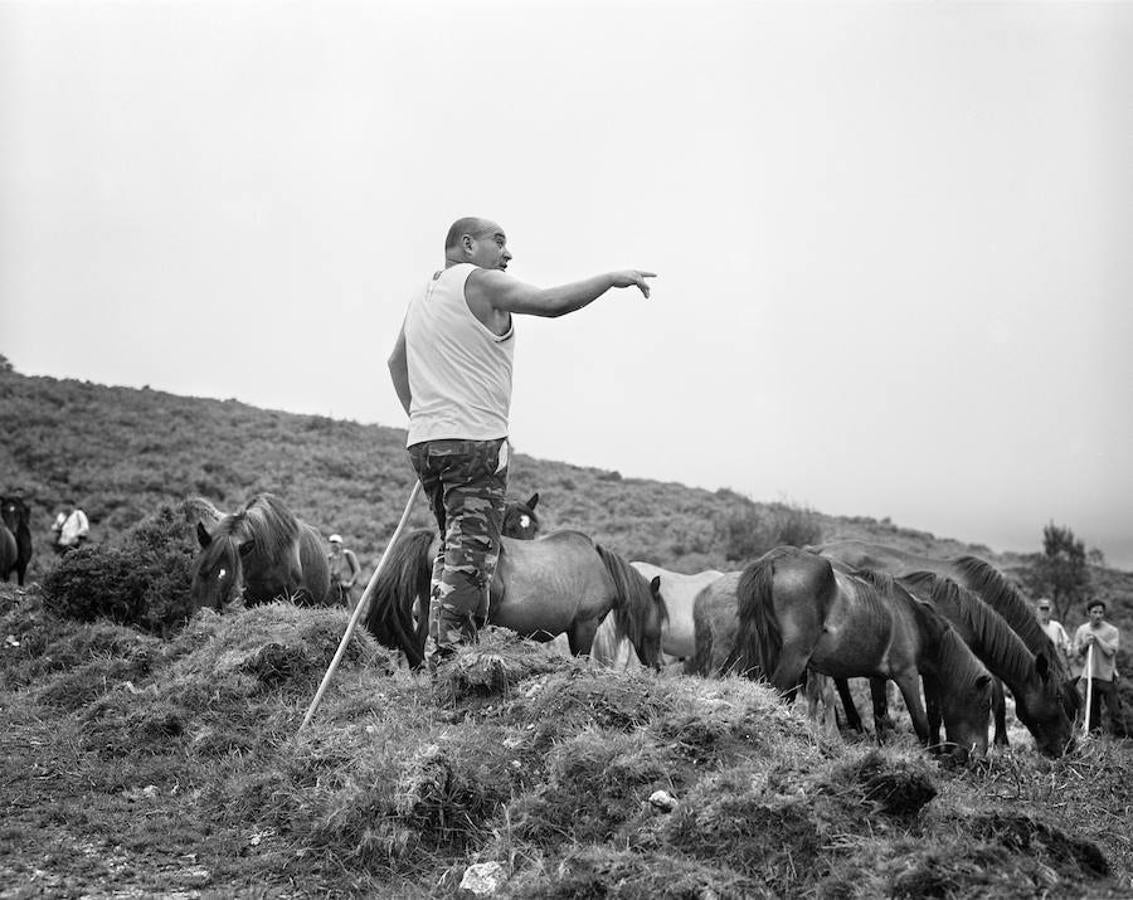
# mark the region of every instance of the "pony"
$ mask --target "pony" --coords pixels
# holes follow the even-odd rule
[[[32,539],[30,529],[30,509],[22,497],[12,496],[0,497],[0,519],[4,523],[0,528],[0,574],[6,582],[12,571],[16,572],[18,585],[23,587],[28,566],[33,553]],[[9,542],[3,534],[4,529],[9,532],[15,543],[15,551],[13,556]]]
[[[564,633],[572,655],[589,654],[600,620],[610,613],[620,634],[628,637],[643,664],[658,670],[661,662],[661,636],[668,614],[658,590],[659,579],[647,580],[619,556],[578,531],[561,531],[529,541],[503,537],[499,562],[489,589],[489,605],[483,620],[545,643]],[[372,603],[365,616],[365,625],[382,645],[403,651],[412,667],[421,666],[425,656],[426,616],[413,617],[413,604],[430,596],[435,537],[430,530],[418,530],[393,546],[374,587]]]
[[[290,598],[300,605],[325,606],[331,599],[330,573],[319,532],[295,516],[279,498],[269,493],[262,493],[253,497],[241,511],[221,517],[211,531],[199,520],[195,529],[201,549],[192,566],[191,595],[194,607],[209,606],[219,611],[233,597],[242,595],[248,606],[259,605],[280,598]]]
[[[1033,736],[1039,750],[1050,757],[1062,756],[1074,743],[1073,724],[1062,705],[1058,682],[1052,676],[1047,657],[1034,655],[1005,620],[974,593],[946,577],[930,572],[916,572],[898,579],[915,596],[930,604],[948,620],[993,676],[1005,684],[1015,698],[1015,707],[1018,718]],[[996,743],[1006,743],[1005,726],[1000,702],[996,720]],[[931,724],[933,710],[929,710]]]
[[[634,561],[629,564],[648,580],[659,579],[659,592],[665,603],[668,619],[662,634],[662,650],[666,659],[690,661],[696,652],[696,638],[694,620],[694,604],[701,591],[725,575],[721,571],[709,570],[690,575],[670,571],[646,562]],[[599,626],[591,651],[592,659],[600,665],[611,668],[626,668],[633,665],[633,658],[625,639],[618,639],[616,624],[612,619],[605,619]]]
[[[762,668],[755,666],[745,670],[736,651],[736,639],[739,628],[737,591],[742,572],[735,572],[722,575],[702,588],[694,599],[693,612],[695,639],[695,653],[686,661],[685,674],[707,677],[736,674],[758,679],[762,674]],[[831,736],[838,733],[833,687],[830,678],[809,668],[806,675],[806,695],[808,703],[808,718],[819,721],[822,728]]]
[[[1010,581],[992,565],[977,557],[963,556],[941,560],[910,553],[881,545],[853,540],[843,540],[808,548],[828,558],[838,560],[854,568],[885,572],[896,577],[922,572],[931,572],[948,578],[975,594],[1004,619],[1034,656],[1037,667],[1044,667],[1053,682],[1068,719],[1074,722],[1079,712],[1081,699],[1067,662],[1042,629],[1030,603]]]
[[[791,546],[773,549],[743,571],[736,590],[739,624],[735,648],[736,662],[744,672],[762,672],[772,686],[792,700],[808,667],[835,678],[874,676],[891,679],[898,685],[912,718],[914,730],[923,745],[935,748],[918,681],[923,682],[925,695],[939,705],[949,743],[961,754],[986,754],[992,677],[945,618],[894,580],[880,585],[838,569],[826,557]]]

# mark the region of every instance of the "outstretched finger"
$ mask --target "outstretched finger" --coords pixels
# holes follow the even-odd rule
[[[650,287],[648,283],[645,279],[649,278],[656,277],[656,274],[651,272],[640,272],[637,283],[643,294],[647,299],[650,295]]]

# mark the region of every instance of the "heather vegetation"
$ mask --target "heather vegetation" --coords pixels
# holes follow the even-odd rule
[[[275,604],[218,613],[188,608],[188,572],[195,546],[186,497],[201,496],[232,510],[258,490],[271,490],[325,533],[338,530],[371,566],[400,515],[411,480],[398,430],[259,410],[244,405],[17,375],[0,363],[0,493],[22,488],[32,507],[37,556],[27,591],[0,584],[0,750],[7,763],[0,799],[0,883],[4,896],[457,896],[470,866],[484,866],[503,897],[723,897],[1120,896],[1133,891],[1132,795],[1129,742],[1096,737],[1060,760],[1041,757],[1023,728],[1011,728],[1011,744],[970,769],[945,767],[920,750],[906,723],[889,742],[827,735],[761,685],[739,680],[604,671],[493,629],[434,677],[410,671],[365,633],[356,632],[310,728],[298,728],[347,625],[346,611]],[[585,530],[623,555],[683,570],[737,569],[773,544],[860,537],[923,553],[984,555],[1029,583],[1058,574],[1053,561],[1007,556],[871,519],[835,519],[791,503],[758,503],[728,490],[710,492],[516,455],[514,494],[540,492],[543,524]],[[47,544],[51,516],[65,496],[74,496],[91,515],[93,543],[57,561]],[[1101,567],[1086,554],[1085,595],[1103,596],[1117,625],[1133,630],[1133,592],[1128,574]],[[423,507],[412,522],[428,525]]]

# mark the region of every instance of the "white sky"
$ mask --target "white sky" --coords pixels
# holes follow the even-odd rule
[[[411,289],[440,264],[446,227],[463,214],[493,217],[509,232],[513,275],[543,286],[629,265],[658,271],[652,300],[620,291],[563,320],[519,320],[511,438],[521,453],[808,505],[829,514],[872,516],[1002,549],[1038,550],[1046,521],[1067,525],[1116,563],[1133,567],[1133,309],[1133,4],[485,2],[476,3],[16,2],[0,2],[0,349],[19,371],[241,400],[261,406],[404,426],[384,365]]]

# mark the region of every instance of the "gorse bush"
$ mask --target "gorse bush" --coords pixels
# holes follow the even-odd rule
[[[134,626],[151,633],[166,635],[180,627],[194,612],[190,596],[191,567],[195,553],[193,533],[183,512],[166,505],[125,533],[116,545],[90,545],[68,553],[43,581],[44,606],[57,615],[82,621],[106,618],[120,624]]]

